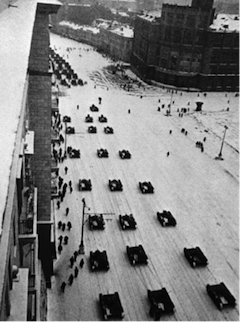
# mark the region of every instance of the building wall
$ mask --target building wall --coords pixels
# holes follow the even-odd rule
[[[133,50],[131,58],[131,64],[134,70],[141,74],[144,79],[151,79],[169,85],[185,87],[187,88],[191,87],[212,90],[230,90],[234,91],[239,89],[237,79],[239,72],[239,33],[227,32],[217,32],[207,29],[213,20],[214,12],[212,8],[212,0],[203,2],[194,0],[191,6],[183,6],[163,4],[161,19],[150,20],[145,17],[140,16],[136,18],[133,44]]]
[[[19,159],[22,154],[22,140],[25,134],[25,106],[22,106],[21,116],[19,120],[18,130],[16,134],[16,141],[12,164],[9,181],[8,196],[3,222],[3,226],[1,238],[0,251],[0,320],[6,320],[11,313],[11,306],[10,293],[13,287],[12,278],[12,265],[20,266],[20,260],[19,245],[18,234],[19,206],[19,195],[17,189],[17,182],[19,162],[23,162]]]
[[[39,258],[41,259],[43,269],[47,283],[51,286],[51,276],[53,273],[53,261],[51,251],[51,74],[48,72],[49,68],[49,47],[50,43],[48,26],[49,22],[49,18],[47,12],[39,6],[36,14],[36,18],[33,33],[29,63],[29,91],[28,95],[29,111],[29,129],[35,131],[35,151],[32,164],[34,180],[35,184],[38,189],[38,226],[39,248]]]

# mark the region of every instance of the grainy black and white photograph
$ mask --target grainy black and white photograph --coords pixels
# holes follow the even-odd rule
[[[1,148],[0,171],[0,321],[239,321],[239,0],[0,0],[0,144]]]

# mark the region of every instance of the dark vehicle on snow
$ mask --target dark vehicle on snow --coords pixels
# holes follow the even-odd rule
[[[92,189],[91,179],[87,180],[88,179],[80,179],[79,182],[79,191],[91,191]]]
[[[101,292],[99,295],[99,299],[102,312],[104,321],[105,320],[120,319],[122,319],[124,315],[123,307],[122,306],[118,292],[114,292],[116,293],[103,295]]]
[[[90,251],[90,266],[92,271],[103,270],[109,270],[109,263],[106,251],[101,251],[97,250],[94,252]]]
[[[104,132],[107,134],[113,134],[114,132],[113,128],[108,126],[106,127],[104,127]]]
[[[92,117],[88,114],[85,118],[85,122],[90,123],[94,122],[93,121],[93,117]]]
[[[186,258],[192,267],[193,268],[195,268],[197,266],[205,266],[208,264],[208,260],[207,259],[200,248],[198,247],[194,247],[196,248],[184,248],[184,254]]]
[[[92,104],[90,107],[90,110],[93,112],[98,112],[99,110],[99,109],[96,105]]]
[[[100,215],[89,215],[89,226],[90,230],[104,230],[105,228],[105,222],[102,214],[98,214]]]
[[[122,183],[121,182],[119,178],[119,180],[113,179],[114,180],[109,180],[109,187],[111,191],[122,191],[123,189]]]
[[[128,229],[126,230],[130,230],[134,229],[134,231],[137,227],[137,224],[132,214],[128,215],[127,214],[125,215],[119,215],[119,221],[121,226],[123,230]]]
[[[75,149],[72,149],[70,154],[70,158],[80,158],[80,150],[78,149],[79,150]]]
[[[148,193],[154,193],[154,188],[151,183],[152,182],[148,182],[144,181],[146,182],[139,182],[139,187],[141,191],[143,194]]]
[[[163,212],[157,212],[157,217],[159,221],[163,227],[168,226],[176,226],[176,221],[174,217],[172,215],[170,211],[163,210]]]
[[[88,127],[88,133],[97,133],[97,128],[93,126],[89,126],[91,127]]]
[[[130,159],[131,157],[131,155],[129,151],[127,150],[121,150],[120,152],[119,150],[119,155],[121,159]]]
[[[149,290],[148,291],[148,298],[151,304],[149,315],[153,317],[155,321],[160,319],[160,317],[164,314],[170,314],[174,313],[174,309],[175,307],[166,289],[167,288],[161,288],[163,289],[153,291]]]
[[[146,254],[142,245],[138,245],[140,246],[134,246],[132,247],[126,246],[127,254],[131,263],[133,266],[139,264],[148,264],[148,258]]]
[[[207,284],[206,286],[207,292],[210,297],[215,304],[218,308],[220,310],[222,310],[224,308],[231,307],[235,307],[236,305],[236,300],[234,296],[231,293],[223,282],[221,282],[221,283],[213,285],[211,285]]]
[[[99,116],[99,122],[104,123],[108,122],[107,121],[107,117],[103,116],[105,115],[100,115],[102,116]]]
[[[68,116],[64,116],[63,118],[63,122],[71,122],[71,118]]]
[[[75,134],[75,128],[74,127],[70,127],[70,126],[66,128],[66,134]]]
[[[107,158],[108,158],[108,151],[105,149],[101,149],[103,148],[97,150],[97,154],[99,158],[104,158],[102,157]]]

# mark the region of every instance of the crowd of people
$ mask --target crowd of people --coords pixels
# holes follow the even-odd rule
[[[58,184],[58,197],[56,201],[56,211],[55,221],[64,208],[64,214],[67,220],[58,220],[57,225],[58,244],[57,246],[58,256],[60,256],[64,248],[68,245],[69,239],[71,237],[70,233],[72,228],[72,224],[70,219],[67,219],[72,216],[69,207],[64,207],[64,200],[67,193],[71,194],[73,191],[72,180],[66,180],[68,173],[68,166],[62,166],[61,169],[63,173],[62,177],[57,169],[55,174]],[[52,157],[56,162],[63,163],[67,158],[69,153],[63,150],[65,149],[64,145],[65,141],[62,133],[61,132],[63,128],[62,124],[61,115],[57,112],[52,118],[52,129],[58,134],[59,140],[58,142],[52,144]],[[79,269],[83,268],[84,264],[84,259],[80,258],[78,263],[78,258],[80,255],[79,248],[78,250],[74,250],[72,255],[69,260],[69,267],[71,270],[68,277],[61,283],[60,290],[62,292],[64,292],[67,285],[72,285],[74,280],[78,275]],[[69,151],[69,147],[67,147],[67,151]]]

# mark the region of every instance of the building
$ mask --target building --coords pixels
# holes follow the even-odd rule
[[[51,203],[51,117],[52,110],[51,73],[49,66],[49,14],[56,13],[61,4],[56,0],[20,0],[16,1],[4,1],[4,6],[0,14],[0,30],[1,38],[0,55],[1,59],[0,66],[2,74],[0,85],[1,98],[0,143],[3,152],[0,163],[1,182],[0,189],[0,291],[0,320],[41,320],[46,319],[46,288],[51,286],[51,277],[53,273],[54,243],[52,230]]]
[[[137,17],[135,23],[133,46],[131,61],[132,69],[144,79],[169,85],[185,88],[196,88],[205,91],[238,91],[239,85],[238,81],[239,75],[239,19],[237,15],[221,17],[221,15],[215,16],[215,10],[213,7],[213,0],[200,1],[196,0],[192,0],[191,5],[181,6],[174,4],[163,4],[160,18],[148,14],[144,14]]]
[[[133,30],[130,26],[118,24],[117,22],[111,22],[108,28],[100,27],[100,49],[114,57],[114,59],[123,61],[129,63],[131,55],[132,50]]]
[[[129,63],[130,61],[132,51],[133,29],[132,27],[124,24],[121,24],[116,21],[107,20],[101,19],[97,19],[93,22],[93,26],[88,26],[75,24],[67,21],[62,21],[54,25],[52,31],[60,34],[66,37],[91,45],[104,52],[112,56],[114,59],[123,61]]]

